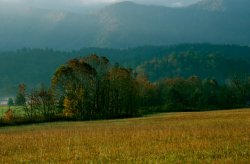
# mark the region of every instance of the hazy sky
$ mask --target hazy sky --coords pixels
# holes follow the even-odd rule
[[[86,7],[90,6],[94,6],[98,5],[102,6],[103,4],[119,2],[123,1],[125,0],[0,0],[0,2],[17,3],[15,4],[30,6],[42,8],[52,9],[65,10],[74,10],[74,8]],[[129,0],[136,3],[145,4],[160,5],[169,6],[173,6],[178,7],[188,5],[202,0]]]

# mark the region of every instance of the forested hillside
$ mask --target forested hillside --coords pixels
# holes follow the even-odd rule
[[[149,5],[143,5],[130,2],[121,2],[112,4],[90,14],[82,14],[70,12],[52,10],[23,6],[6,5],[6,3],[0,2],[0,18],[1,22],[0,39],[0,51],[7,50],[13,50],[25,47],[38,48],[52,48],[58,50],[76,50],[82,47],[90,47],[88,46],[101,47],[124,48],[146,45],[159,45],[189,43],[201,43],[206,42],[218,44],[229,44],[250,45],[250,36],[249,31],[250,25],[249,16],[249,0],[204,0],[197,4],[190,6],[177,8]]]
[[[206,78],[208,77],[216,79],[221,82],[223,82],[227,79],[235,75],[250,74],[249,68],[250,64],[248,61],[241,59],[231,59],[221,55],[215,53],[207,54],[202,54],[198,52],[193,51],[183,51],[185,52],[173,53],[165,56],[158,59],[152,59],[137,67],[136,71],[140,74],[144,74],[148,76],[151,81],[155,81],[159,80],[164,77],[188,77],[192,75],[196,75],[202,78]]]
[[[42,83],[49,86],[53,73],[58,66],[70,59],[76,57],[85,56],[91,54],[96,54],[108,57],[112,63],[118,63],[124,66],[134,68],[139,73],[145,73],[151,81],[154,81],[162,78],[179,76],[188,77],[193,75],[197,75],[203,78],[212,77],[222,82],[229,77],[236,73],[247,74],[249,73],[250,59],[250,48],[246,46],[222,45],[198,44],[181,44],[183,45],[167,46],[147,46],[128,49],[117,49],[95,48],[84,48],[78,51],[65,52],[61,51],[56,51],[48,49],[23,49],[12,52],[4,52],[0,53],[0,95],[12,95],[16,93],[18,84],[24,83],[29,87],[34,87]]]

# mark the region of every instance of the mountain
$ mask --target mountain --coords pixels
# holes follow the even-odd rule
[[[191,7],[193,7],[197,9],[199,9],[211,11],[224,11],[226,8],[223,0],[204,0],[200,2],[199,2],[196,4]]]
[[[186,43],[200,43],[207,42],[217,44],[231,44],[250,45],[250,21],[248,17],[250,13],[248,6],[250,6],[250,1],[246,0],[204,0],[194,5],[180,8],[172,8],[160,6],[146,5],[141,5],[130,2],[122,2],[110,5],[99,10],[91,14],[83,14],[68,12],[49,10],[35,8],[4,3],[0,1],[0,19],[1,23],[0,30],[0,51],[18,49],[25,47],[36,48],[51,48],[59,50],[76,50],[82,47],[102,47],[123,48],[140,46],[145,45],[160,45]]]
[[[241,0],[237,1],[233,0],[203,0],[189,7],[194,8],[201,9],[211,11],[223,11],[238,12],[243,12],[250,13],[249,9],[246,7],[250,5],[250,1],[246,0]]]
[[[0,49],[5,50],[20,49],[24,47],[51,48],[65,50],[76,49],[88,44],[88,45],[94,40],[95,36],[95,31],[98,31],[96,24],[98,24],[97,20],[93,17],[89,15],[84,15],[66,12],[58,11],[47,10],[15,5],[8,5],[0,5],[0,19],[1,23],[0,30]]]
[[[134,4],[130,2],[126,2],[115,4],[106,8],[102,11],[98,13],[99,18],[105,20],[105,27],[108,29],[113,28],[109,33],[106,29],[105,35],[102,35],[101,39],[104,46],[127,47],[133,47],[139,44],[144,45],[158,45],[167,44],[190,43],[200,43],[207,42],[221,44],[236,44],[249,45],[250,42],[248,30],[250,27],[250,20],[248,19],[249,11],[245,4],[240,2],[245,2],[245,0],[232,1],[225,3],[220,3],[219,0],[209,0],[205,5],[210,6],[215,1],[221,5],[221,10],[204,10],[205,4],[201,7],[200,5],[181,8],[170,8],[158,6],[150,6]],[[223,8],[228,8],[225,12]],[[240,7],[234,7],[236,6],[242,6]]]

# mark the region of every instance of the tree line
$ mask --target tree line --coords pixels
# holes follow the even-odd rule
[[[20,84],[19,88],[15,101],[16,105],[21,105],[26,116],[21,118],[14,116],[14,111],[8,110],[1,120],[1,123],[11,122],[15,122],[19,123],[27,121],[27,122],[67,120],[87,120],[104,119],[133,117],[151,113],[162,112],[193,111],[238,108],[250,106],[250,77],[235,75],[225,83],[221,84],[214,79],[210,78],[202,79],[197,76],[192,76],[188,78],[177,77],[171,78],[165,78],[153,83],[149,81],[145,75],[137,73],[131,69],[123,67],[118,64],[111,64],[107,58],[94,55],[72,59],[65,64],[60,66],[55,72],[51,81],[51,87],[48,88],[44,86],[27,91],[25,84]]]

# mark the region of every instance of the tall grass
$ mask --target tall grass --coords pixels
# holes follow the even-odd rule
[[[0,128],[0,163],[11,163],[15,162],[32,163],[43,162],[50,163],[110,163],[209,163],[250,163],[250,110],[245,109],[243,110],[222,111],[195,113],[178,113],[153,115],[148,117],[133,119],[103,121],[87,122],[66,122],[13,127]]]

